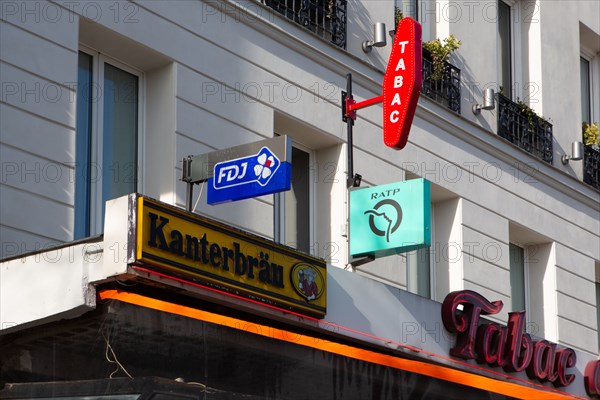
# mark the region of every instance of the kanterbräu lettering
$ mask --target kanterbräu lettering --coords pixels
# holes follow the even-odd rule
[[[245,275],[248,279],[256,279],[267,284],[280,288],[284,288],[284,270],[282,266],[269,261],[269,254],[261,251],[258,258],[244,254],[239,243],[233,241],[231,249],[208,240],[206,233],[196,236],[173,229],[168,229],[169,218],[152,213],[148,213],[150,220],[148,245],[214,268],[220,268],[224,271],[230,271],[239,276]]]

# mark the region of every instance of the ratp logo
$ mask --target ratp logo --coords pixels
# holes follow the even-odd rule
[[[369,215],[369,226],[371,231],[378,236],[385,236],[387,244],[390,242],[390,234],[393,234],[400,226],[402,218],[402,208],[397,202],[391,199],[384,199],[376,204],[372,210],[368,210],[364,212],[365,215]]]
[[[266,186],[277,171],[281,163],[277,156],[266,147],[262,147],[258,154],[218,163],[214,166],[213,175],[213,185],[216,190],[257,182],[260,186]]]
[[[349,230],[349,239],[350,255],[357,256],[371,255],[378,257],[401,253],[429,246],[430,240],[431,203],[429,182],[423,179],[415,179],[350,191]]]

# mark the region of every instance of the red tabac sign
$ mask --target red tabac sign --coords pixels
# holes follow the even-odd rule
[[[422,48],[421,25],[412,18],[404,18],[399,22],[395,35],[393,45],[384,77],[383,88],[383,95],[357,103],[353,100],[351,88],[351,74],[347,74],[347,92],[342,91],[342,120],[348,123],[349,141],[349,148],[351,148],[351,129],[353,122],[356,118],[356,110],[383,102],[383,112],[384,144],[388,146],[399,150],[405,147],[417,105],[422,83]]]
[[[544,340],[534,341],[529,334],[524,333],[525,311],[509,313],[508,326],[503,326],[493,323],[480,323],[480,316],[498,314],[503,307],[502,301],[489,302],[486,298],[475,292],[468,290],[449,293],[442,304],[442,321],[448,331],[457,333],[456,346],[449,351],[451,355],[465,359],[474,359],[481,363],[501,367],[508,372],[516,372],[525,370],[529,378],[543,382],[548,381],[557,387],[570,385],[575,380],[575,375],[566,373],[568,369],[576,365],[576,352],[570,348],[558,348],[557,344]],[[591,365],[587,374],[590,381],[594,382],[597,365]],[[595,390],[593,383],[587,384],[589,393]],[[459,304],[463,307],[462,311],[458,309]]]
[[[383,82],[383,113],[384,141],[385,145],[401,150],[406,145],[417,104],[422,83],[422,48],[421,25],[412,18],[403,18],[398,25]]]

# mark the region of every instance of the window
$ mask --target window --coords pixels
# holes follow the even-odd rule
[[[558,306],[556,293],[557,281],[557,265],[555,244],[549,238],[514,223],[509,223],[508,250],[508,259],[511,306],[505,311],[526,311],[526,329],[528,333],[554,341],[558,341],[558,327],[555,322],[558,311]]]
[[[597,328],[596,326],[597,332],[598,346],[600,349],[600,262],[596,262],[595,265],[595,270],[596,280],[595,284],[596,296],[596,314]]]
[[[410,17],[418,21],[419,20],[418,15],[418,0],[396,0],[396,7],[399,7],[402,11],[404,17]]]
[[[435,207],[433,203],[431,206],[430,229],[431,241],[432,245],[407,253],[407,290],[420,296],[428,298],[432,298],[435,291],[434,285],[435,281],[433,262],[435,257],[432,256],[432,246],[435,246]]]
[[[509,5],[504,2],[499,0],[498,3],[498,44],[497,48],[498,64],[498,80],[501,93],[507,98],[512,99],[512,86],[513,81],[512,70],[512,55],[511,46],[512,40],[511,17],[511,9]]]
[[[581,92],[582,122],[592,123],[591,116],[591,94],[590,89],[591,85],[590,72],[590,61],[583,57],[580,57],[580,66],[581,88]]]
[[[79,51],[76,130],[75,230],[74,235],[75,239],[101,233],[103,228],[104,205],[106,201],[138,190],[138,141],[140,122],[140,74],[117,62],[92,51]]]
[[[89,236],[90,205],[91,167],[91,156],[92,116],[92,103],[91,99],[93,91],[92,68],[92,56],[91,56],[80,51],[78,59],[77,113],[76,118],[76,171],[75,194],[75,227],[74,238],[76,239]]]
[[[275,195],[275,240],[304,252],[312,253],[311,245],[312,241],[312,217],[313,213],[312,200],[313,196],[311,163],[313,156],[313,152],[294,143],[292,150],[292,164],[293,162],[291,190]]]
[[[525,255],[525,249],[510,242],[509,247],[509,256],[510,278],[511,295],[512,307],[512,311],[521,311],[526,310],[526,278]]]
[[[431,291],[432,276],[432,272],[430,256],[430,247],[425,247],[407,254],[408,287],[408,291],[427,298],[431,298],[432,290]]]
[[[594,31],[580,21],[579,26],[579,33],[580,49],[579,48],[580,61],[581,106],[582,122],[593,123],[600,122],[600,36]]]
[[[585,25],[580,22],[579,26],[580,42],[580,72],[581,122],[583,123],[592,124],[600,122],[600,36]],[[583,181],[596,189],[600,189],[600,150],[595,144],[588,142],[589,138],[583,137],[584,143],[589,143],[584,147],[583,172]]]

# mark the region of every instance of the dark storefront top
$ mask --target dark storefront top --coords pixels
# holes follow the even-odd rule
[[[0,379],[4,386],[0,393],[0,398],[127,399],[177,400],[182,399],[277,399],[295,400],[316,399],[390,399],[399,400],[466,399],[505,400],[511,397],[356,358],[362,352],[373,352],[348,345],[351,354],[336,354],[295,342],[295,337],[307,337],[287,330],[290,337],[283,341],[264,331],[265,325],[242,320],[238,326],[225,326],[181,315],[174,308],[171,313],[115,300],[108,300],[99,305],[98,309],[76,320],[67,321],[3,337],[0,352],[3,356]],[[328,342],[334,338],[314,337],[315,344]],[[31,363],[22,362],[25,353]]]

